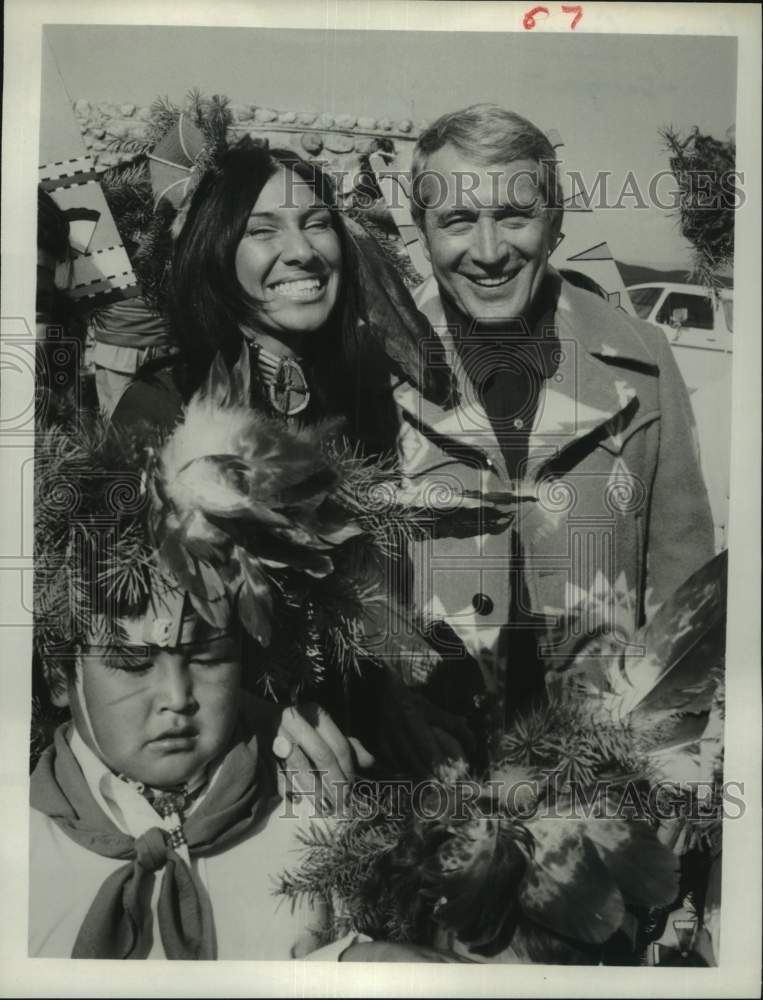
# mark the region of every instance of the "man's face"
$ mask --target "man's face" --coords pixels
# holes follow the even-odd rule
[[[191,779],[228,748],[236,720],[240,675],[240,636],[227,635],[168,650],[152,646],[133,651],[86,647],[81,659],[81,686],[70,685],[69,702],[80,735],[111,769],[132,779],[159,788],[169,788]],[[94,746],[81,701],[83,697],[95,739]]]
[[[426,170],[434,176],[423,183],[421,192],[427,205],[421,233],[425,249],[440,289],[466,317],[488,323],[507,321],[526,315],[537,294],[546,271],[548,257],[555,244],[559,226],[552,212],[546,209],[540,185],[540,166],[532,160],[519,160],[503,165],[485,167],[465,158],[454,146],[446,145],[428,159]]]

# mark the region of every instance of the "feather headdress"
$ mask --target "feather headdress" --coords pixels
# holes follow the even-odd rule
[[[35,543],[37,551],[35,589],[36,641],[45,660],[83,640],[95,615],[111,620],[143,614],[154,593],[169,589],[184,592],[195,613],[213,627],[225,627],[234,617],[263,648],[271,643],[274,616],[290,608],[291,624],[302,619],[295,641],[319,656],[318,643],[305,640],[305,620],[317,617],[324,628],[338,626],[360,600],[365,581],[352,579],[346,563],[325,589],[329,605],[337,602],[340,591],[345,595],[344,606],[326,614],[320,587],[339,570],[335,555],[348,540],[361,538],[367,529],[332,497],[355,463],[329,459],[320,444],[326,427],[291,435],[282,425],[242,407],[220,407],[201,396],[191,402],[179,427],[165,440],[118,435],[97,418],[76,428],[54,425],[39,436],[37,446]],[[118,642],[118,628],[108,629],[111,641]],[[309,663],[304,663],[302,681],[309,680]],[[373,548],[379,534],[364,539]]]
[[[396,604],[385,583],[386,566],[411,536],[439,530],[459,532],[505,522],[512,512],[462,506],[456,497],[451,506],[434,511],[408,502],[396,483],[394,466],[384,461],[369,463],[344,444],[340,427],[333,422],[298,430],[219,395],[197,394],[188,404],[181,422],[165,439],[118,435],[97,419],[74,429],[55,425],[38,437],[36,486],[36,633],[43,654],[83,635],[94,613],[116,618],[142,613],[157,588],[179,590],[196,615],[214,629],[236,619],[260,648],[263,680],[283,697],[296,697],[297,691],[333,669],[343,671],[357,667],[360,660],[400,654],[388,641],[403,619],[407,660],[421,656],[429,665],[436,656],[422,634],[424,625]]]

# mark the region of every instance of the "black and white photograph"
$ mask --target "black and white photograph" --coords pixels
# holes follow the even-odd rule
[[[5,786],[17,820],[0,843],[6,885],[2,995],[125,995],[128,987],[177,995],[363,995],[517,995],[757,995],[760,964],[759,340],[760,319],[760,8],[738,4],[389,4],[261,4],[189,5],[186,20],[173,4],[52,6],[9,4],[3,139],[2,472],[2,614]],[[151,960],[148,973],[119,982],[102,960]]]

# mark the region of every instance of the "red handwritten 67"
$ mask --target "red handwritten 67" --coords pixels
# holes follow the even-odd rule
[[[541,15],[546,18],[552,14],[546,6],[536,6],[525,13],[522,24],[525,30],[533,30],[536,26],[536,18]],[[574,30],[581,19],[583,15],[583,9],[581,5],[561,5],[561,11],[566,14],[575,14],[570,24],[570,29]]]

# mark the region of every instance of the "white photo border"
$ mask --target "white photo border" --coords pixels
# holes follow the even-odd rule
[[[103,962],[27,959],[28,753],[31,649],[31,628],[1,627],[0,718],[0,795],[4,819],[0,848],[0,993],[4,996],[520,996],[759,996],[761,932],[760,575],[760,178],[761,9],[755,4],[587,3],[578,33],[729,35],[738,37],[737,150],[739,168],[745,171],[746,204],[737,217],[734,282],[736,331],[734,352],[727,679],[726,778],[745,781],[745,817],[725,825],[721,965],[716,969],[607,968],[600,975],[590,967],[479,965],[372,965],[290,962],[151,963],[149,969]],[[223,0],[96,2],[90,0],[7,0],[5,7],[5,65],[2,196],[2,337],[33,323],[41,33],[44,23],[294,27],[346,30],[522,31],[522,17],[534,3],[470,3],[328,0],[293,0],[288,4]],[[25,519],[12,433],[7,439],[0,422],[3,467],[0,536],[0,606],[31,590],[29,511]],[[5,418],[26,398],[17,373],[2,372],[0,418]],[[548,21],[542,31],[569,31],[569,24]],[[19,537],[7,548],[10,525],[24,525]]]

